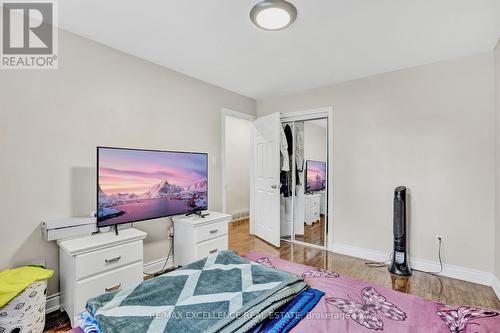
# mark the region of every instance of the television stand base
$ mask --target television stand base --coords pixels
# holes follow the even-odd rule
[[[173,271],[177,269],[183,267],[181,266],[172,266],[174,267],[167,268],[158,272],[157,272],[150,274],[146,274],[149,275],[152,277],[156,277]]]
[[[204,213],[200,210],[201,211],[195,211],[187,213],[185,216],[195,215],[201,218],[204,218],[210,215],[209,213],[202,214]]]

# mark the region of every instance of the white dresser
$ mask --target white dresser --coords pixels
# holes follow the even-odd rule
[[[113,232],[100,233],[90,236],[66,240],[58,241],[60,256],[60,274],[61,306],[67,313],[71,321],[72,326],[75,326],[78,314],[85,309],[87,300],[98,295],[128,287],[143,280],[143,240],[147,234],[136,229],[120,229],[118,236]]]
[[[197,216],[183,217],[175,219],[174,224],[174,259],[175,265],[179,265],[183,266],[194,261],[204,258],[215,252],[228,249],[228,224],[230,220],[230,215],[210,211],[208,216],[202,218]]]
[[[304,198],[304,212],[305,224],[311,225],[316,222],[320,220],[321,206],[321,201],[322,197],[320,193],[316,194],[306,194]]]

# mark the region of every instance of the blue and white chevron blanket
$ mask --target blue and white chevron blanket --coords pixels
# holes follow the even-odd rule
[[[87,310],[95,320],[100,330],[105,333],[150,332],[180,332],[184,333],[213,332],[247,332],[284,305],[293,300],[302,291],[308,287],[300,277],[243,259],[231,251],[222,251],[167,274],[140,283],[132,287],[112,293],[102,295],[88,301]]]

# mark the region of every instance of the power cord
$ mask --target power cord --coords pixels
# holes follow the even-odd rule
[[[168,254],[162,269],[160,272],[165,270],[167,264],[170,257],[172,253],[173,245],[173,235],[171,234],[169,235],[170,241],[170,246]]]
[[[412,270],[432,275],[436,276],[442,273],[443,269],[442,253],[442,238],[438,237],[439,244],[438,253],[438,257],[440,265],[440,267],[439,271],[435,272],[430,271],[426,271],[415,269],[412,268]],[[365,265],[375,268],[388,266],[388,261],[389,263],[392,259],[393,254],[391,252],[390,259],[380,262],[365,262]]]
[[[441,252],[442,246],[442,238],[440,237],[438,237],[439,245],[438,253],[438,257],[440,265],[440,267],[439,271],[435,272],[430,271],[426,271],[415,269],[413,270],[420,272],[425,273],[436,276],[442,273],[443,269],[443,265]]]
[[[391,253],[388,260],[377,262],[365,262],[365,265],[375,268],[382,267],[386,267],[391,260],[392,260],[393,254]]]
[[[143,272],[143,274],[150,276],[155,276],[162,272],[164,272],[168,262],[173,250],[173,243],[174,239],[173,234],[169,234],[170,244],[170,246],[169,251],[162,269],[156,272],[150,273]]]

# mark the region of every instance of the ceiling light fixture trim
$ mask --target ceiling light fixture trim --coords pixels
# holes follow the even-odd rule
[[[251,21],[258,27],[264,30],[273,31],[277,31],[285,29],[295,22],[297,15],[297,8],[292,4],[283,0],[266,0],[258,3],[253,7],[250,13]]]

